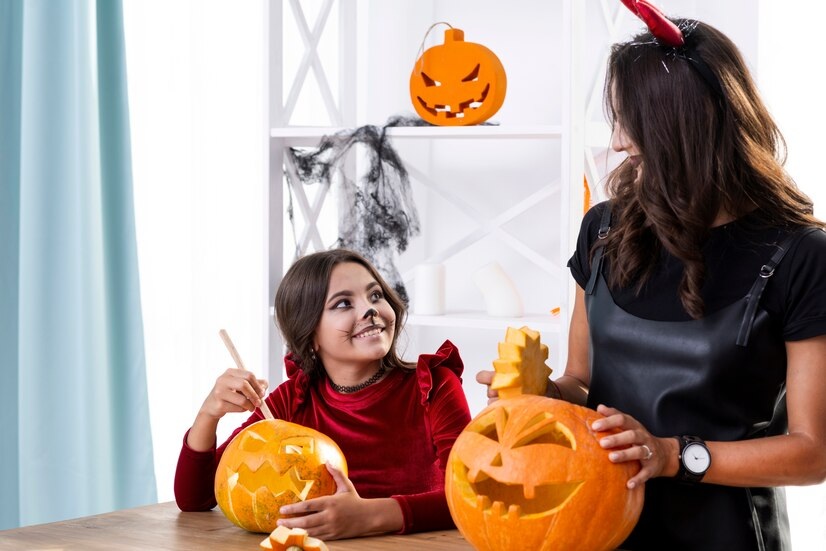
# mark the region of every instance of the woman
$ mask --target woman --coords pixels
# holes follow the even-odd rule
[[[459,378],[463,368],[457,349],[447,340],[435,355],[421,355],[416,366],[400,359],[395,346],[405,317],[405,305],[366,259],[352,251],[340,249],[311,254],[296,261],[284,276],[275,298],[277,322],[289,352],[285,360],[288,379],[265,398],[275,417],[316,429],[332,438],[341,448],[348,463],[350,479],[332,468],[338,488],[336,494],[282,507],[281,514],[303,514],[299,517],[279,520],[281,526],[306,528],[311,536],[323,539],[337,539],[389,532],[424,531],[454,527],[444,496],[445,467],[452,444],[471,418]],[[228,369],[218,379],[185,437],[175,477],[176,501],[182,510],[207,510],[214,507],[213,482],[217,464],[229,440],[215,449],[215,432],[219,419],[228,412],[255,411],[233,434],[263,418],[258,407],[267,385],[245,370]]]
[[[617,427],[621,432],[600,441],[613,462],[640,461],[643,469],[627,483],[629,488],[645,483],[646,501],[639,523],[621,549],[684,549],[768,550],[788,549],[788,528],[781,486],[821,483],[826,477],[826,275],[826,236],[821,222],[812,217],[812,205],[782,168],[782,138],[759,96],[739,51],[725,35],[700,21],[674,20],[683,44],[646,32],[612,48],[605,87],[606,109],[613,124],[612,148],[629,156],[608,178],[611,200],[587,212],[569,267],[578,285],[570,328],[569,355],[565,373],[550,386],[549,395],[598,409],[605,417],[593,424],[594,431]],[[482,372],[476,380],[489,385],[492,372]]]

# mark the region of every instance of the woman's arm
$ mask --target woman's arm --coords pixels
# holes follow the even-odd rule
[[[585,405],[587,399],[590,380],[589,351],[589,329],[584,300],[584,290],[577,285],[574,306],[569,331],[568,357],[564,374],[549,384],[547,396],[560,398],[579,405]]]
[[[577,285],[574,307],[569,332],[569,344],[568,357],[565,372],[559,378],[550,380],[545,395],[552,398],[563,399],[581,405],[585,405],[587,398],[590,381],[589,350],[589,330],[584,301],[584,290]],[[494,370],[481,370],[476,375],[476,382],[487,386],[488,404],[498,399],[498,392],[490,388],[495,374]]]
[[[768,486],[817,484],[826,480],[826,387],[826,334],[818,337],[786,343],[787,359],[786,399],[789,427],[788,435],[729,443],[716,442],[709,445],[713,460],[712,464],[704,480],[711,483],[739,486]]]
[[[789,434],[734,442],[707,442],[712,458],[712,463],[702,482],[732,486],[753,487],[818,484],[826,480],[826,402],[823,398],[826,394],[826,334],[818,337],[787,343],[787,393],[786,398],[789,426]],[[595,423],[593,429],[598,430],[614,427],[621,428],[622,433],[601,439],[604,448],[631,447],[612,451],[610,458],[616,462],[643,459],[642,443],[655,452],[650,460],[642,462],[643,470],[628,482],[635,484],[657,476],[674,476],[678,471],[677,444],[676,438],[655,438],[633,418],[614,409],[601,406],[600,411],[608,417]]]

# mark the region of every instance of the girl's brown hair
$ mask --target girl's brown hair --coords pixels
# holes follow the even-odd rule
[[[783,167],[786,143],[762,101],[748,69],[738,49],[723,33],[701,22],[678,19],[673,20],[685,32],[686,46],[677,49],[660,46],[649,32],[643,33],[624,43],[614,45],[609,58],[604,92],[606,113],[613,124],[619,124],[639,150],[642,161],[637,170],[626,161],[608,176],[608,188],[612,201],[613,224],[604,248],[611,265],[609,284],[614,288],[635,285],[638,292],[651,274],[663,249],[683,262],[685,269],[679,290],[682,305],[693,318],[702,317],[704,308],[701,293],[705,272],[701,247],[721,208],[736,218],[752,211],[759,222],[771,227],[824,226],[812,214],[812,201],[798,189]],[[719,93],[688,59],[698,55],[719,82],[723,93]]]
[[[385,298],[394,312],[396,317],[394,334],[390,349],[382,361],[386,368],[410,368],[414,365],[404,361],[397,354],[397,341],[406,317],[406,306],[395,291],[386,282],[368,260],[356,252],[345,249],[335,249],[306,255],[295,261],[284,276],[277,290],[275,300],[276,324],[284,339],[286,347],[305,373],[312,378],[324,374],[323,367],[313,352],[313,340],[315,331],[321,319],[329,288],[330,277],[335,266],[342,263],[355,263],[363,266],[380,285]]]

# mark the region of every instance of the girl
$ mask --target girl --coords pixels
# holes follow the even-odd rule
[[[471,419],[459,376],[464,368],[456,348],[447,340],[435,354],[420,356],[416,365],[402,361],[395,347],[405,314],[404,304],[368,261],[355,252],[339,249],[311,254],[296,261],[283,278],[275,298],[277,323],[289,351],[284,361],[289,379],[264,398],[275,417],[315,429],[331,437],[341,447],[348,464],[350,478],[331,468],[338,487],[336,494],[283,507],[281,513],[304,515],[279,521],[283,526],[305,528],[312,536],[327,540],[391,532],[409,532],[453,528],[444,493],[445,468],[452,443]],[[241,429],[263,418],[259,409],[267,384],[246,370],[229,369],[219,377],[185,437],[176,472],[175,485],[176,502],[183,511],[211,510],[216,504],[213,487],[216,466],[226,445]],[[251,417],[217,450],[215,432],[219,419],[228,412],[253,411]]]

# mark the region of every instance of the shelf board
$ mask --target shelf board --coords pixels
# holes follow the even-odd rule
[[[459,312],[449,312],[444,315],[424,315],[410,314],[407,319],[407,325],[420,327],[424,326],[500,330],[503,335],[507,327],[519,328],[526,326],[545,335],[550,334],[558,334],[562,329],[564,319],[559,315],[530,314],[520,317],[494,317],[481,312],[463,311]]]
[[[558,138],[562,136],[562,127],[558,125],[520,125],[486,126],[455,126],[393,127],[389,128],[387,134],[395,138],[434,139],[540,139]],[[334,134],[347,129],[342,127],[281,127],[271,128],[270,137],[292,141],[317,140],[325,136]]]

